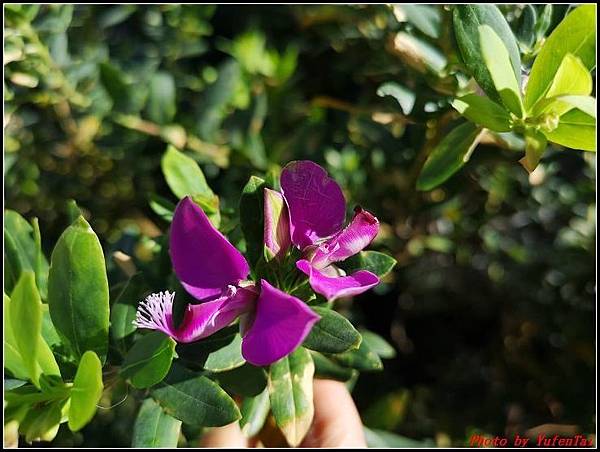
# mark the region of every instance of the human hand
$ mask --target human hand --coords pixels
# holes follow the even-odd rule
[[[314,416],[312,426],[300,446],[305,447],[366,447],[366,442],[360,417],[350,394],[343,383],[331,380],[315,379],[313,393],[314,405]],[[200,447],[249,447],[251,443],[244,437],[237,422],[225,426],[213,429],[203,436]]]

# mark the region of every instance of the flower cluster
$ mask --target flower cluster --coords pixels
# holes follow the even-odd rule
[[[214,227],[200,207],[187,197],[180,201],[175,211],[170,232],[170,254],[174,270],[183,287],[201,303],[188,305],[181,323],[176,329],[172,319],[173,294],[168,292],[153,294],[140,304],[134,324],[140,328],[156,329],[163,332],[179,342],[192,342],[206,337],[227,326],[239,317],[243,356],[251,364],[261,366],[274,362],[294,351],[304,340],[319,317],[305,302],[273,285],[268,280],[253,281],[248,279],[250,267],[243,255]],[[266,188],[264,192],[264,233],[265,259],[281,264],[293,255],[300,255],[294,266],[304,275],[313,290],[330,301],[340,297],[359,294],[378,284],[379,278],[371,272],[362,269],[347,276],[336,264],[359,252],[371,243],[378,233],[379,225],[377,218],[361,208],[356,208],[351,222],[344,228],[346,205],[342,191],[337,183],[318,165],[309,161],[296,161],[288,164],[281,173],[281,193]]]

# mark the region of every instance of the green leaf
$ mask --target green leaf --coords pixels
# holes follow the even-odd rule
[[[149,204],[150,208],[160,217],[166,221],[170,223],[172,220],[174,212],[176,206],[170,201],[160,196],[155,194],[150,194]]]
[[[132,385],[138,389],[142,389],[150,387],[162,381],[169,371],[173,359],[175,347],[175,341],[171,338],[160,332],[151,332],[143,337],[134,344],[127,354],[122,364],[120,373],[123,378],[129,379]]]
[[[241,408],[241,418],[239,423],[242,433],[248,438],[252,437],[258,434],[264,425],[270,409],[269,393],[267,389],[253,397],[245,397]]]
[[[413,91],[395,82],[386,82],[379,87],[376,94],[381,97],[390,96],[396,100],[400,106],[404,114],[408,115],[411,112],[415,102],[416,96]]]
[[[594,97],[588,96],[566,95],[568,96],[558,96],[556,100],[563,102],[575,108],[580,110],[590,116],[596,118],[597,111],[596,104],[596,100]]]
[[[221,386],[230,393],[246,397],[252,397],[261,393],[267,387],[267,375],[263,368],[253,366],[247,363],[242,366],[229,371],[214,374],[211,378],[216,378]]]
[[[8,378],[4,378],[3,383],[4,381],[4,390],[7,391],[21,387],[28,383],[26,382],[28,381],[23,380]]]
[[[579,58],[568,52],[564,57],[547,92],[546,97],[552,97],[564,95],[588,95],[592,92],[593,84],[592,78],[590,72]]]
[[[151,78],[149,84],[149,94],[146,107],[146,111],[149,119],[159,124],[167,124],[173,120],[176,112],[176,89],[174,79],[170,73],[163,71],[157,71]]]
[[[246,362],[241,354],[241,339],[238,326],[232,325],[200,341],[188,344],[178,344],[177,349],[179,357],[191,366],[197,367],[214,372],[224,372],[241,366]]]
[[[492,130],[496,132],[507,132],[511,130],[511,120],[510,113],[504,107],[499,105],[487,97],[474,94],[468,94],[456,99],[452,102],[452,106],[461,114],[471,121],[481,126]]]
[[[275,422],[282,432],[290,446],[295,447],[300,443],[310,428],[314,414],[313,397],[313,385],[314,365],[310,353],[305,349],[301,347],[291,354],[274,363],[270,367],[268,386],[270,401]]]
[[[100,81],[113,102],[114,108],[120,111],[131,111],[130,105],[132,102],[132,96],[131,94],[132,88],[127,81],[125,76],[119,68],[107,62],[102,62],[99,66]]]
[[[417,190],[431,190],[445,181],[463,166],[476,146],[481,132],[481,128],[469,122],[458,126],[445,136],[439,144],[434,148],[426,161],[417,181]]]
[[[88,349],[94,351],[103,363],[106,356],[108,345],[109,311],[109,290],[103,251],[97,236],[84,218],[80,217],[66,229],[60,237],[52,253],[48,285],[48,302],[52,321],[57,330],[66,340],[77,357],[81,357]]]
[[[39,378],[42,373],[60,375],[58,366],[52,353],[42,337],[42,303],[35,284],[34,274],[30,271],[24,271],[11,295],[9,307],[9,320],[11,324],[9,332],[23,363],[32,382],[39,387]],[[22,328],[25,324],[28,328]]]
[[[362,371],[375,371],[382,370],[383,366],[380,357],[370,347],[365,341],[362,341],[359,348],[357,350],[353,350],[341,354],[329,355],[332,359],[343,366]]]
[[[236,88],[240,81],[241,73],[239,64],[233,59],[228,59],[219,67],[217,81],[208,87],[203,93],[202,100],[198,103],[199,109],[196,115],[196,130],[202,140],[214,141],[216,133],[225,116],[226,108],[233,98],[236,92]]]
[[[538,55],[532,67],[528,81],[524,101],[525,108],[528,112],[539,101],[545,97],[566,54],[570,53],[579,58],[588,71],[595,67],[596,5],[585,5],[577,8],[567,15],[551,34],[546,41]]]
[[[75,377],[71,391],[68,425],[71,431],[77,431],[84,427],[93,417],[96,411],[98,403],[102,395],[103,390],[102,373],[102,364],[95,352],[88,350],[82,356]]]
[[[491,77],[495,88],[499,95],[504,105],[513,113],[519,117],[523,117],[523,107],[518,79],[513,70],[509,53],[502,40],[494,31],[492,28],[486,25],[479,26],[479,36],[482,55]]]
[[[355,377],[358,373],[356,370],[341,366],[329,358],[318,352],[311,351],[311,355],[313,359],[315,367],[315,377],[331,379],[344,382],[348,381]]]
[[[136,308],[130,304],[120,303],[115,303],[112,308],[111,313],[111,333],[113,338],[118,339],[122,339],[133,333],[136,329],[132,322],[136,319]]]
[[[111,287],[111,297],[113,301],[111,309],[110,326],[110,331],[113,338],[119,340],[124,338],[136,331],[136,327],[132,322],[136,319],[137,304],[146,292],[146,284],[143,275],[138,272],[119,285]],[[112,292],[118,289],[118,295],[115,296]]]
[[[180,366],[174,365],[166,379],[155,389],[151,391],[152,397],[159,403],[166,413],[178,419],[187,424],[198,426],[222,426],[238,420],[241,416],[235,402],[229,397],[225,391],[207,377],[193,374]]]
[[[361,261],[361,265],[360,268],[371,272],[382,278],[390,272],[397,263],[397,260],[387,254],[375,251],[361,251],[358,255]]]
[[[596,118],[576,109],[575,109],[566,113],[560,117],[560,121],[556,129],[549,131],[542,130],[547,139],[552,142],[562,145],[569,148],[595,152],[596,150]]]
[[[349,350],[358,348],[361,341],[361,336],[347,319],[343,316],[329,308],[313,307],[313,311],[321,317],[319,321],[312,327],[311,331],[305,340],[303,346],[311,350],[326,353],[341,353]]]
[[[404,18],[422,32],[427,35],[435,39],[439,38],[441,30],[442,20],[440,8],[436,5],[421,5],[397,4],[393,6],[396,17]]]
[[[366,270],[371,272],[382,278],[390,272],[396,264],[396,260],[387,254],[375,251],[362,251],[342,262],[338,265],[348,273],[360,270]]]
[[[40,291],[42,298],[46,297],[47,289],[48,263],[34,237],[35,233],[34,228],[20,215],[16,212],[11,210],[5,210],[4,215],[4,238],[5,290],[8,292],[12,291],[20,276],[22,271],[29,270],[36,272],[36,282]]]
[[[66,204],[66,212],[69,222],[69,223],[73,223],[78,217],[83,215],[83,213],[77,204],[77,202],[73,199],[69,199]]]
[[[264,189],[266,185],[264,180],[252,175],[243,189],[239,204],[240,220],[240,224],[246,241],[247,253],[250,263],[254,266],[262,254],[263,250],[264,222],[263,214],[264,194]]]
[[[569,102],[565,102],[561,97],[570,95],[586,97],[592,92],[593,84],[592,78],[590,72],[583,64],[580,59],[569,53],[565,55],[554,78],[545,98],[537,102],[532,109],[532,116],[538,116],[544,113],[560,116],[568,111],[573,107]]]
[[[148,397],[142,404],[134,425],[132,443],[132,448],[173,448],[177,446],[181,428],[181,421],[170,416],[164,412],[160,406],[152,399]]]
[[[525,134],[526,147],[525,148],[525,156],[519,161],[528,172],[533,172],[537,166],[547,146],[547,141],[545,136],[540,132],[532,130],[527,130]]]
[[[536,40],[540,40],[545,37],[546,32],[550,26],[552,21],[553,5],[551,4],[546,4],[543,9],[542,13],[539,15],[535,25],[535,30]]]
[[[22,358],[16,341],[12,326],[10,304],[11,306],[11,300],[5,293],[3,299],[4,337],[4,368],[10,371],[13,377],[23,380],[28,380],[30,373]]]
[[[169,145],[161,160],[161,167],[168,185],[172,192],[180,199],[186,196],[200,195],[209,198],[213,198],[214,194],[208,185],[204,175],[197,162],[178,150],[174,146]]]
[[[520,84],[521,70],[521,65],[519,49],[513,33],[501,12],[495,5],[482,4],[478,5],[458,5],[454,7],[453,20],[455,35],[462,58],[468,70],[480,86],[492,100],[499,102],[501,99],[497,91],[481,51],[479,32],[479,26],[484,25],[490,26],[500,38],[508,52],[513,72],[516,79]]]
[[[371,331],[365,330],[360,330],[360,334],[362,335],[363,339],[371,350],[376,353],[380,357],[386,359],[394,358],[396,355],[396,351],[392,345],[387,342],[384,338],[375,333]]]
[[[537,18],[537,14],[533,5],[525,4],[523,9],[519,18],[519,25],[516,34],[519,42],[525,50],[530,50],[536,40],[535,29]]]
[[[38,441],[44,441],[48,442],[53,440],[58,432],[62,416],[62,410],[67,400],[58,400],[51,403],[32,406],[19,426],[19,431],[23,433],[27,442]]]

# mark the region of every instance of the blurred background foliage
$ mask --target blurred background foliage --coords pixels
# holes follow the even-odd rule
[[[158,276],[162,264],[152,261],[152,249],[169,225],[161,216],[160,203],[175,202],[161,172],[160,162],[167,145],[172,144],[200,163],[213,190],[219,195],[223,229],[236,238],[239,193],[250,175],[274,174],[290,159],[311,159],[324,165],[343,187],[350,204],[360,204],[377,215],[383,224],[374,248],[392,253],[399,263],[385,284],[341,307],[352,320],[386,337],[398,349],[396,359],[386,361],[384,373],[361,375],[352,392],[367,427],[390,431],[425,444],[464,445],[471,433],[511,434],[544,424],[559,424],[587,433],[595,429],[595,155],[552,147],[532,175],[519,166],[523,145],[514,137],[487,136],[463,170],[429,193],[416,191],[414,184],[427,153],[460,118],[448,103],[458,88],[466,84],[452,34],[449,7],[420,5],[317,6],[85,5],[9,6],[5,8],[4,77],[4,170],[6,207],[39,219],[47,254],[70,219],[68,199],[77,200],[110,256],[117,249],[148,263]],[[86,446],[131,444],[127,401],[114,410],[100,410],[95,421],[83,431]],[[500,7],[516,33],[525,19],[521,5]],[[82,445],[83,436],[60,432],[55,445]],[[570,6],[554,5],[548,35]],[[521,42],[525,62],[530,61],[538,42]]]

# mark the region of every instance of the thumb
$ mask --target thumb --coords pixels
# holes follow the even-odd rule
[[[303,447],[367,447],[362,423],[357,409],[349,392],[344,384],[339,381],[315,379],[314,384],[314,416],[311,428],[301,445]]]

